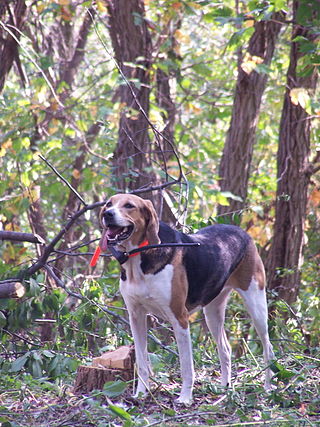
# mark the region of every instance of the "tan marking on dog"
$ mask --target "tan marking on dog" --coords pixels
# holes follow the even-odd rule
[[[171,299],[170,307],[182,328],[187,329],[189,324],[189,315],[186,306],[186,302],[188,289],[188,285],[187,276],[184,266],[182,262],[182,251],[178,250],[175,255],[172,263],[174,271],[172,280]]]
[[[265,288],[266,284],[265,272],[263,264],[254,242],[250,240],[243,258],[237,267],[233,272],[227,281],[225,286],[230,286],[234,288],[239,288],[243,290],[247,290],[253,277],[256,279],[261,290]]]

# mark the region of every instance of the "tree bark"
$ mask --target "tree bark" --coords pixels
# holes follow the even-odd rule
[[[87,393],[95,389],[103,389],[104,384],[108,381],[114,381],[118,380],[127,381],[133,380],[134,376],[134,366],[135,354],[133,346],[122,346],[115,350],[104,353],[99,357],[93,358],[92,366],[80,366],[78,367],[74,390],[75,393],[83,392]]]
[[[286,90],[280,124],[279,143],[277,158],[277,175],[278,183],[276,197],[274,234],[267,264],[267,272],[270,288],[278,291],[278,295],[289,303],[294,302],[299,292],[300,278],[301,273],[300,268],[303,261],[304,229],[306,217],[308,188],[310,181],[310,165],[309,161],[310,151],[310,142],[311,120],[304,108],[293,103],[291,99],[291,90],[295,88],[304,88],[312,92],[316,88],[317,76],[316,68],[309,75],[299,76],[297,69],[299,59],[303,56],[299,48],[299,42],[291,41],[290,62],[287,74]],[[292,34],[292,41],[299,35],[311,41],[313,37],[308,29],[299,25],[295,25]],[[295,23],[299,2],[295,1],[293,5],[294,18]]]
[[[157,88],[156,97],[157,105],[166,112],[163,113],[164,127],[162,131],[163,138],[159,138],[155,155],[163,166],[163,169],[166,171],[168,161],[174,157],[173,147],[174,145],[174,131],[176,108],[174,101],[172,100],[170,86],[170,75],[159,68],[158,67],[156,78]],[[174,215],[162,193],[160,191],[153,199],[157,212],[163,221],[172,224],[176,224],[177,220]],[[171,145],[166,141],[170,141],[172,145]],[[171,36],[172,40],[173,36]]]
[[[133,375],[132,371],[126,370],[109,369],[91,366],[80,365],[77,370],[77,374],[74,389],[73,391],[75,394],[80,393],[88,393],[94,390],[102,390],[106,382],[113,381],[133,381]]]
[[[42,238],[42,237],[36,234],[26,233],[22,232],[8,231],[0,231],[0,240],[7,240],[19,242],[27,242],[39,244],[44,244],[45,242]]]
[[[239,213],[245,206],[250,169],[254,144],[256,139],[256,128],[259,116],[261,101],[266,84],[268,75],[254,70],[250,72],[243,66],[243,62],[240,59],[238,67],[238,74],[236,86],[231,121],[227,136],[219,169],[220,183],[220,187],[221,191],[227,191],[242,199],[242,201],[231,199],[229,201],[229,206],[218,205],[218,215],[229,215],[232,222],[232,213]],[[281,27],[282,13],[275,13],[270,21],[260,21],[255,24],[255,30],[249,42],[247,57],[254,61],[261,59],[263,65],[269,65],[272,59],[276,43]],[[242,59],[247,58],[243,55]]]
[[[123,81],[117,94],[122,110],[120,114],[118,143],[114,153],[113,163],[116,180],[116,186],[123,191],[129,188],[133,190],[149,184],[150,178],[147,169],[150,165],[150,146],[148,132],[149,124],[141,110],[148,116],[149,110],[150,79],[149,74],[151,62],[151,40],[145,20],[144,2],[140,0],[113,0],[108,2],[109,20],[109,29],[116,60],[129,85]]]
[[[15,61],[16,61],[19,67],[20,65],[18,49],[18,44],[14,37],[8,33],[6,33],[2,26],[0,28],[0,93],[2,92],[7,77]],[[10,30],[19,41],[20,37],[20,31],[22,30],[25,20],[25,15],[27,8],[24,0],[17,0],[13,2],[14,6],[12,9],[8,3],[7,8],[3,5],[0,6],[0,20],[5,13],[5,9],[7,9],[9,13],[9,18],[7,23],[10,27]]]

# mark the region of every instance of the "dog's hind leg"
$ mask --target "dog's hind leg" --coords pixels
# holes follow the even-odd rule
[[[173,328],[178,347],[180,364],[182,381],[182,386],[179,398],[175,402],[185,404],[187,405],[191,403],[192,399],[192,394],[194,379],[194,371],[192,351],[192,345],[191,341],[189,325],[185,328],[180,325],[178,321],[170,319]]]
[[[250,315],[256,330],[262,342],[264,361],[267,365],[274,356],[272,346],[270,342],[268,330],[268,312],[265,287],[261,288],[257,280],[253,277],[247,290],[243,290],[239,288],[236,289],[243,299],[247,309]],[[272,387],[270,383],[272,373],[270,369],[268,368],[265,375],[265,389],[268,390]]]
[[[218,296],[203,308],[207,325],[210,331],[215,339],[217,346],[221,369],[221,383],[223,386],[227,386],[231,384],[231,348],[226,335],[224,327],[225,313],[226,305],[231,288],[224,288]]]

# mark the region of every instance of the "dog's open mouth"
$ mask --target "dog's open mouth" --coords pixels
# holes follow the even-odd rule
[[[133,232],[135,226],[131,225],[125,226],[124,227],[116,225],[108,225],[103,231],[102,237],[100,243],[100,248],[104,251],[106,250],[108,245],[116,245],[116,244],[129,238]]]

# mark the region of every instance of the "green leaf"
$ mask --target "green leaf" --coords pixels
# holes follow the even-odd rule
[[[287,0],[275,0],[273,1],[274,5],[274,9],[275,11],[282,10],[287,10]]]
[[[115,414],[121,418],[127,421],[131,421],[131,417],[129,413],[122,408],[118,406],[111,404],[109,404],[109,409]]]
[[[29,176],[28,172],[26,171],[25,171],[21,173],[21,181],[22,183],[25,187],[29,187],[31,182]]]
[[[212,68],[203,63],[199,63],[194,65],[193,68],[198,74],[207,77],[212,77]]]
[[[164,414],[170,416],[174,416],[176,415],[176,411],[174,409],[168,408],[169,409],[164,409],[163,412]]]
[[[221,195],[225,197],[230,198],[233,200],[239,201],[241,202],[244,200],[239,196],[237,196],[232,193],[228,191],[223,191],[222,190]]]
[[[235,48],[239,46],[240,44],[242,45],[246,42],[247,42],[250,37],[253,33],[254,31],[254,27],[252,26],[253,27],[243,28],[233,34],[230,39],[228,45],[229,48]]]
[[[48,358],[52,358],[55,357],[55,353],[51,352],[53,351],[48,350],[44,350],[43,353],[44,356]]]
[[[41,354],[37,351],[32,351],[32,357],[34,360],[41,361],[42,359],[42,358]]]
[[[286,380],[291,378],[296,375],[296,373],[287,369],[277,361],[273,361],[270,366],[270,369],[276,374],[275,376],[280,380]]]
[[[32,278],[30,278],[29,291],[30,296],[34,297],[35,296],[39,296],[41,289],[38,283]]]
[[[0,417],[0,426],[3,427],[13,427],[18,425],[14,423],[12,423],[5,417]]]
[[[42,376],[42,363],[41,363],[37,360],[33,360],[31,365],[31,369],[33,377],[36,378],[41,378]]]
[[[28,352],[22,356],[18,358],[13,362],[12,361],[10,372],[19,372],[25,365],[29,358],[30,354],[30,352]]]
[[[110,398],[119,396],[120,395],[126,390],[127,386],[127,385],[125,382],[121,381],[113,381],[105,383],[105,384],[103,388],[103,393]]]
[[[61,149],[62,147],[62,140],[60,139],[52,139],[48,141],[47,144],[48,149]]]

